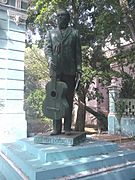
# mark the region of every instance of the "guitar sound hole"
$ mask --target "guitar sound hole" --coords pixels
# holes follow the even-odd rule
[[[55,97],[56,96],[56,92],[54,91],[52,91],[51,94],[52,97]]]

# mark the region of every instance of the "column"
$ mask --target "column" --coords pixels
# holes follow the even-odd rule
[[[111,84],[108,88],[109,92],[109,107],[108,122],[108,133],[111,134],[119,134],[120,132],[120,122],[117,110],[116,111],[116,107],[119,97],[120,87],[118,86],[116,82],[116,78],[113,78],[111,82]]]

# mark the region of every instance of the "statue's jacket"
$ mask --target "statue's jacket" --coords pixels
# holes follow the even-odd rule
[[[59,30],[58,28],[48,31],[46,35],[45,42],[45,54],[47,57],[47,59],[53,61],[54,64],[56,64],[56,73],[57,75],[61,74],[70,75],[76,75],[74,74],[78,71],[77,70],[81,69],[81,59],[82,61],[81,52],[80,37],[78,31],[71,27],[68,27],[64,30]]]

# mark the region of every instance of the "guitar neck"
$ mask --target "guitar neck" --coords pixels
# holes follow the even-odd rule
[[[52,71],[52,75],[51,78],[53,90],[56,90],[56,72],[54,71]]]

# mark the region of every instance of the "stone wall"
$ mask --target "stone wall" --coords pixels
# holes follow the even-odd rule
[[[15,7],[8,6],[4,5],[0,5],[0,98],[2,102],[3,106],[0,110],[0,139],[3,139],[4,143],[6,141],[14,141],[14,140],[26,137],[27,133],[27,127],[25,117],[25,113],[23,109],[24,93],[24,61],[25,39],[25,33],[26,29],[25,20],[25,12],[20,9],[18,11]]]

